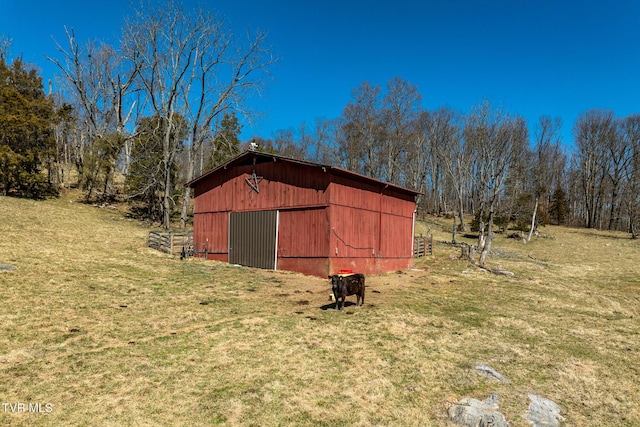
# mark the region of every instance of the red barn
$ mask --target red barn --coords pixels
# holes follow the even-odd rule
[[[322,277],[347,269],[366,274],[408,269],[413,263],[413,236],[417,192],[335,167],[252,151],[248,151],[186,184],[194,189],[194,245],[197,251],[205,254],[210,259],[260,268],[296,271]]]

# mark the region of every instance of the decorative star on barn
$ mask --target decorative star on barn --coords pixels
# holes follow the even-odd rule
[[[246,181],[250,188],[249,193],[251,193],[251,191],[256,191],[254,192],[259,193],[259,183],[263,180],[263,176],[257,176],[255,170],[254,170],[251,177],[249,177],[245,178]]]

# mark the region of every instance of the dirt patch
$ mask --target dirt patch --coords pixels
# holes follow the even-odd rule
[[[277,292],[273,293],[273,288],[266,285],[259,286],[256,294],[268,300],[274,297],[287,300],[299,306],[311,306],[324,307],[333,294],[330,280],[322,278],[302,275],[301,273],[281,272],[270,272],[274,274],[281,274],[277,279],[279,284]],[[377,275],[365,275],[366,288],[364,308],[388,303],[396,298],[396,291],[404,290],[418,282],[423,282],[425,277],[430,275],[428,269],[413,269],[400,272],[393,272]],[[355,302],[356,296],[347,297],[347,302]],[[307,299],[299,299],[304,294]]]

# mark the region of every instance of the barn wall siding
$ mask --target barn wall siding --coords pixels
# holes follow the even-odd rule
[[[330,257],[346,257],[359,258],[374,257],[379,251],[379,236],[380,216],[379,212],[357,209],[352,207],[337,205],[331,206],[331,228],[329,237],[331,246],[330,253]]]
[[[228,224],[229,212],[215,212],[213,213],[198,213],[194,214],[194,246],[199,251],[206,250],[211,254],[228,254]]]
[[[342,206],[331,206],[332,218],[332,223],[330,239],[331,257],[412,257],[412,250],[413,211],[410,217],[406,217],[379,212],[368,211]]]
[[[387,214],[381,214],[380,241],[381,243],[379,251],[380,256],[393,258],[397,257],[412,258],[413,254],[413,241],[412,237],[413,223],[413,217],[410,218]]]
[[[243,166],[237,168],[241,175],[235,178],[233,191],[236,196],[234,200],[233,210],[261,210],[291,208],[304,206],[327,205],[326,189],[328,185],[328,177],[326,173],[311,171],[304,172],[300,167],[286,167],[287,165],[279,162],[257,164],[256,166]],[[259,188],[259,193],[251,189],[247,179]],[[254,183],[253,171],[258,179]]]
[[[325,257],[321,258],[278,258],[278,270],[294,271],[313,276],[324,278],[328,276],[330,271],[329,258]]]
[[[222,170],[216,175],[209,177],[194,187],[194,213],[214,212],[231,210],[234,204],[235,182],[239,172],[235,170]]]
[[[404,270],[413,267],[413,259],[399,258],[401,259],[387,258],[365,258],[361,259],[353,258],[331,258],[329,267],[330,273],[328,274],[335,274],[342,270],[352,270],[364,274],[379,274],[393,271]]]
[[[206,259],[210,260],[223,262],[227,263],[229,262],[228,255],[228,254],[224,253],[226,254],[208,254]]]
[[[336,181],[331,183],[330,194],[330,203],[334,205],[348,206],[359,209],[374,211],[379,211],[380,207],[380,194],[379,189],[374,186],[363,184],[361,188],[355,187],[355,183],[350,182],[343,178],[336,178]]]
[[[414,197],[409,197],[403,194],[395,193],[384,193],[381,199],[380,211],[393,215],[412,218],[416,207],[416,205]]]
[[[323,207],[321,208],[282,210],[280,211],[278,251],[278,255],[279,259],[286,258],[314,258],[323,257],[325,258],[329,256],[329,239],[327,232],[329,225],[329,221],[327,209]]]

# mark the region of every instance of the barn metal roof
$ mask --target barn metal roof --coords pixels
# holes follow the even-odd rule
[[[283,162],[303,165],[316,168],[321,168],[337,176],[345,177],[353,180],[380,186],[384,188],[390,188],[411,194],[415,196],[422,194],[420,192],[372,178],[367,176],[334,166],[290,158],[280,155],[249,150],[242,153],[223,164],[207,172],[187,183],[184,185],[192,188],[199,182],[210,176],[215,175],[218,171],[227,169],[236,166],[253,165],[268,162]]]

